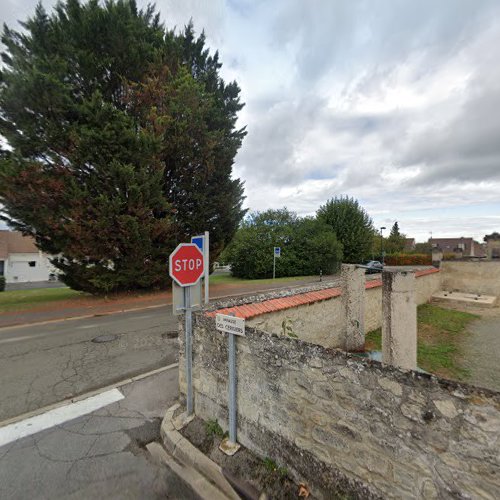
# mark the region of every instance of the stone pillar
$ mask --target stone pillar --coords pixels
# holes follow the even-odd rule
[[[437,268],[439,268],[442,260],[443,258],[443,252],[439,249],[432,249],[432,265]]]
[[[344,315],[343,349],[347,351],[364,351],[365,341],[364,316],[365,314],[365,270],[354,265],[342,264],[341,271],[342,308]]]
[[[417,365],[417,317],[415,299],[415,272],[403,271],[393,271],[383,270],[382,275],[382,363],[392,365],[405,369],[416,369]]]

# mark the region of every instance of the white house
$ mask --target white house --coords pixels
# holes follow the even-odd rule
[[[22,233],[16,231],[0,230],[0,275],[5,276],[7,283],[30,282],[38,282],[47,281],[57,276],[57,271],[51,264],[49,260],[49,256],[39,251],[35,245],[34,241],[31,237],[23,236]]]

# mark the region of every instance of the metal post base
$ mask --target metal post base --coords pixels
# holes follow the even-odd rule
[[[219,446],[219,448],[222,452],[228,456],[232,456],[241,448],[241,444],[235,443],[229,440],[229,438],[225,438],[221,443]]]

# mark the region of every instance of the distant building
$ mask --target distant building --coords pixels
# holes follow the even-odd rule
[[[51,264],[49,260],[49,256],[39,251],[31,237],[23,236],[21,232],[4,230],[0,230],[0,275],[5,277],[7,283],[28,282],[42,282],[55,278],[57,271]]]
[[[414,251],[416,247],[416,243],[415,238],[405,238],[404,245],[404,251]]]
[[[488,259],[500,259],[500,233],[496,232],[485,236],[484,240],[486,244],[486,255]]]
[[[442,251],[444,254],[449,253],[453,253],[459,257],[485,257],[486,255],[483,245],[471,238],[463,237],[458,238],[432,238],[428,240],[432,248]]]

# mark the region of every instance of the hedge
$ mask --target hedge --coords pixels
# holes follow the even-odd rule
[[[432,265],[432,256],[428,254],[417,254],[397,253],[386,255],[384,260],[386,265],[395,266],[420,265]]]

